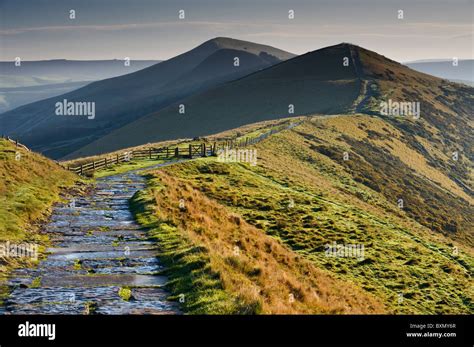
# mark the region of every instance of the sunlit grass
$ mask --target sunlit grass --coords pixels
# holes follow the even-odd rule
[[[140,169],[160,164],[165,162],[169,162],[171,160],[167,160],[159,159],[161,160],[139,159],[112,165],[110,167],[98,170],[93,173],[93,176],[95,179],[119,174],[134,170]]]
[[[61,189],[72,186],[78,177],[50,160],[32,152],[19,148],[4,140],[0,140],[0,173],[1,177],[0,184],[0,241],[17,241],[28,240],[35,236],[32,224],[46,216],[49,209],[54,202],[58,200]],[[16,153],[19,153],[18,160],[16,160]]]
[[[185,184],[199,191],[266,235],[281,241],[296,253],[309,260],[320,269],[325,269],[344,281],[355,283],[368,293],[374,294],[386,304],[389,311],[400,313],[464,313],[473,312],[472,295],[470,288],[470,273],[473,261],[470,248],[440,235],[431,233],[404,211],[400,210],[390,196],[379,192],[354,179],[341,158],[345,146],[351,153],[352,159],[363,160],[342,140],[335,137],[327,145],[328,150],[342,154],[340,158],[332,156],[331,152],[318,153],[313,147],[331,139],[330,131],[321,131],[322,124],[315,129],[310,123],[299,127],[293,132],[287,132],[277,135],[257,146],[259,165],[252,167],[246,164],[213,162],[211,157],[162,169],[168,174],[179,179],[174,184],[179,187]],[[362,244],[365,248],[365,258],[362,262],[354,258],[330,258],[325,255],[325,245],[334,241],[340,244]],[[203,218],[213,220],[211,211],[202,210]],[[168,211],[167,218],[177,218],[173,211]],[[160,205],[174,203],[164,198]],[[376,169],[376,162],[372,168],[358,165],[362,169]],[[455,245],[459,250],[458,254],[452,253]],[[317,133],[319,139],[309,137]],[[403,300],[399,303],[399,296],[403,294]],[[344,122],[354,122],[350,118]]]

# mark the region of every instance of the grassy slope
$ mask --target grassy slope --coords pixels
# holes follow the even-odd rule
[[[131,160],[128,162],[120,163],[119,165],[115,165],[96,171],[92,174],[94,178],[99,178],[108,176],[115,175],[133,170],[136,170],[163,163],[166,160],[158,159],[160,160],[150,159],[141,159],[139,160]]]
[[[133,208],[140,223],[151,229],[150,233],[161,247],[160,257],[168,267],[169,288],[178,299],[184,293],[183,310],[192,313],[246,314],[251,313],[367,313],[384,312],[386,308],[369,293],[365,293],[354,285],[336,279],[326,271],[316,268],[311,262],[296,254],[280,242],[262,232],[219,203],[211,200],[192,186],[157,170],[156,175],[149,180],[150,188],[135,195],[132,201]],[[176,169],[186,169],[191,164],[175,165]],[[179,207],[179,199],[184,199],[184,208]]]
[[[137,150],[147,150],[150,148],[173,147],[178,145],[182,147],[192,144],[196,145],[204,142],[210,145],[217,141],[219,143],[231,139],[238,141],[245,141],[245,138],[253,139],[273,129],[278,130],[282,127],[290,125],[291,123],[299,121],[306,117],[293,117],[275,120],[258,122],[250,124],[234,129],[227,130],[223,132],[201,138],[191,139],[180,139],[146,144],[138,146],[126,148],[117,151],[95,156],[83,157],[76,159],[61,162],[65,166],[74,167],[78,167],[82,164],[86,164],[92,161],[99,161],[105,158],[113,158],[117,155],[121,155],[125,152],[129,152]],[[115,164],[105,169],[102,169],[94,172],[94,178],[98,178],[111,175],[117,174],[128,171],[158,164],[163,162],[163,160],[133,159],[130,162]]]
[[[43,217],[54,201],[58,200],[60,189],[72,185],[76,179],[75,175],[69,172],[50,160],[38,154],[19,148],[15,148],[15,145],[2,139],[0,143],[0,173],[1,177],[0,186],[1,199],[0,210],[0,240],[22,241],[30,237],[31,224]],[[16,152],[20,153],[19,160],[15,160]]]
[[[252,288],[251,282],[265,281],[254,277],[252,267],[241,272],[242,265],[232,263],[228,266],[215,265],[229,262],[223,249],[231,249],[241,241],[242,232],[239,227],[226,229],[227,216],[235,215],[239,225],[252,226],[251,240],[281,240],[287,254],[310,262],[327,278],[335,277],[360,288],[351,290],[352,295],[366,301],[370,292],[386,305],[384,312],[407,313],[465,313],[474,311],[470,286],[470,274],[473,263],[470,232],[460,230],[449,238],[431,231],[418,222],[433,221],[434,230],[446,220],[467,218],[472,211],[467,201],[472,198],[459,188],[440,170],[436,170],[421,160],[412,161],[413,150],[397,139],[398,130],[380,119],[364,116],[352,116],[313,121],[270,138],[257,146],[259,162],[256,167],[239,164],[215,163],[211,159],[194,161],[165,168],[163,173],[156,172],[149,192],[155,199],[148,199],[148,217],[154,220],[154,235],[165,244],[165,254],[171,255],[179,247],[203,247],[210,261],[205,264],[209,271],[217,271],[216,286],[221,286],[226,293],[239,294],[241,288]],[[360,262],[353,258],[327,258],[323,246],[334,241],[340,244],[364,244],[366,258]],[[242,251],[247,262],[260,264],[260,271],[269,268],[268,262],[275,262],[276,267],[285,265],[283,258],[271,250],[263,263],[251,250]],[[297,297],[292,305],[279,303],[277,311],[282,307],[289,312],[327,312]],[[286,291],[280,289],[257,297],[264,312],[274,312],[273,300]],[[416,195],[419,208],[414,210],[408,197],[408,207],[400,211],[396,204],[397,193]],[[181,213],[178,207],[179,199],[184,199],[192,215]],[[210,246],[208,239],[225,238],[227,234],[235,236],[222,240],[217,247]],[[175,242],[176,235],[187,235],[187,246]],[[177,282],[190,274],[185,271],[172,273]],[[272,271],[274,280],[284,282],[282,273]],[[342,161],[343,151],[349,151],[350,160]],[[265,246],[254,241],[253,247],[265,251]],[[294,266],[289,273],[297,277],[299,266]],[[318,277],[314,274],[305,274],[307,282]],[[235,279],[236,285],[227,284],[228,277]],[[439,197],[436,201],[429,200],[429,194]],[[399,293],[404,295],[404,302],[399,302]],[[457,256],[453,250],[455,246],[460,250]],[[427,204],[435,204],[435,208],[426,208]],[[328,294],[335,289],[328,285]],[[387,171],[387,163],[394,167]],[[166,222],[165,233],[161,225]],[[203,268],[197,264],[198,273]]]
[[[34,242],[43,245],[47,238],[38,232],[38,223],[47,216],[53,203],[59,200],[61,188],[72,187],[77,177],[41,155],[18,148],[10,142],[0,139],[0,242],[9,241],[13,243]],[[0,258],[0,283],[13,267],[20,266],[25,259],[13,258]],[[15,160],[16,152],[21,154],[20,160]]]
[[[473,161],[474,155],[473,151],[474,145],[472,114],[474,109],[474,88],[449,82],[438,78],[411,70],[407,70],[403,65],[385,59],[366,50],[360,49],[360,56],[363,74],[362,78],[370,83],[373,89],[363,110],[370,114],[380,114],[380,102],[390,100],[397,101],[420,102],[420,119],[416,120],[406,117],[380,116],[386,121],[391,124],[401,132],[403,141],[425,157],[427,164],[435,168],[464,185],[466,191],[470,191],[472,197],[472,189],[467,188],[474,184]],[[459,160],[454,162],[451,158],[454,151],[459,152]]]

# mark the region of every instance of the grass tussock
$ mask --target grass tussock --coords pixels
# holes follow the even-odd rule
[[[407,157],[397,160],[395,155],[380,151],[375,160],[367,148],[375,147],[372,141],[381,141],[372,134],[381,122],[363,127],[372,117],[360,117],[318,119],[272,137],[258,145],[258,165],[254,167],[243,164],[213,162],[212,158],[171,166],[162,170],[199,191],[231,213],[235,213],[263,233],[283,242],[292,251],[311,262],[318,268],[326,270],[343,280],[354,283],[368,293],[374,294],[387,306],[387,310],[397,313],[467,313],[474,311],[472,292],[470,288],[473,259],[470,243],[461,242],[468,233],[459,230],[457,234],[444,236],[436,227],[442,228],[453,218],[464,218],[469,223],[468,202],[430,181],[424,163],[413,167],[420,173],[412,173],[406,165]],[[365,246],[365,259],[326,257],[325,245],[333,243]],[[353,123],[352,128],[360,130],[353,138],[348,130],[344,138],[336,127],[336,121],[340,123]],[[407,195],[405,209],[400,209],[396,204],[397,192]],[[343,161],[343,151],[349,151],[350,161]],[[430,194],[440,197],[439,201],[430,199]],[[403,157],[405,152],[401,149],[395,153]],[[387,124],[386,131],[396,131]],[[381,184],[380,189],[372,184]]]
[[[0,241],[21,241],[30,239],[33,229],[32,225],[44,218],[52,204],[59,199],[61,189],[72,186],[78,177],[50,160],[38,154],[24,150],[5,140],[0,139]]]
[[[239,215],[207,197],[190,185],[161,172],[156,172],[147,191],[137,193],[131,204],[140,223],[150,228],[150,232],[161,248],[160,257],[169,268],[168,273],[170,277],[169,288],[177,299],[181,297],[184,310],[191,313],[278,313],[282,314],[303,313],[368,313],[385,312],[384,306],[370,294],[366,293],[349,282],[336,279],[326,271],[318,269],[310,262],[292,251],[282,243],[248,223]]]

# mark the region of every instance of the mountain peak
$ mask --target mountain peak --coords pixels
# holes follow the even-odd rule
[[[355,44],[350,43],[346,42],[341,42],[341,43],[334,45],[321,48],[314,51],[312,52],[323,51],[338,50],[342,49],[345,50],[349,50],[357,52],[362,51],[370,51],[368,50]]]
[[[259,55],[262,53],[272,55],[281,60],[286,60],[295,57],[296,55],[292,53],[281,50],[271,46],[256,43],[232,38],[228,37],[216,37],[203,43],[200,47],[211,47],[215,49],[228,49],[244,51],[254,54]]]
[[[365,48],[358,45],[346,42],[343,42],[338,44],[331,46],[326,47],[307,53],[315,58],[319,59],[319,54],[329,55],[333,55],[336,59],[340,59],[342,54],[343,57],[351,57],[354,62],[358,65],[363,65],[366,70],[370,64],[374,68],[374,64],[383,66],[385,68],[390,66],[394,67],[395,66],[397,67],[401,65],[400,63],[389,58],[381,54],[371,50]]]
[[[243,41],[235,39],[228,37],[215,37],[205,42],[213,42],[213,43],[225,45],[225,44],[241,42],[246,42],[244,41]]]

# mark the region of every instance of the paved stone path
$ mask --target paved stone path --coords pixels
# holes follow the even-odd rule
[[[86,313],[107,314],[173,314],[180,313],[176,304],[167,300],[168,293],[163,289],[166,278],[157,274],[162,270],[162,266],[156,257],[156,246],[147,239],[146,233],[134,220],[128,205],[128,200],[136,191],[145,188],[145,179],[140,174],[141,169],[99,179],[92,195],[73,199],[66,205],[57,205],[46,228],[53,242],[53,248],[48,249],[49,255],[34,268],[20,269],[14,272],[9,283],[12,292],[5,304],[4,313],[19,314],[82,314]],[[119,290],[124,287],[131,289],[132,298],[126,302],[119,294]]]

